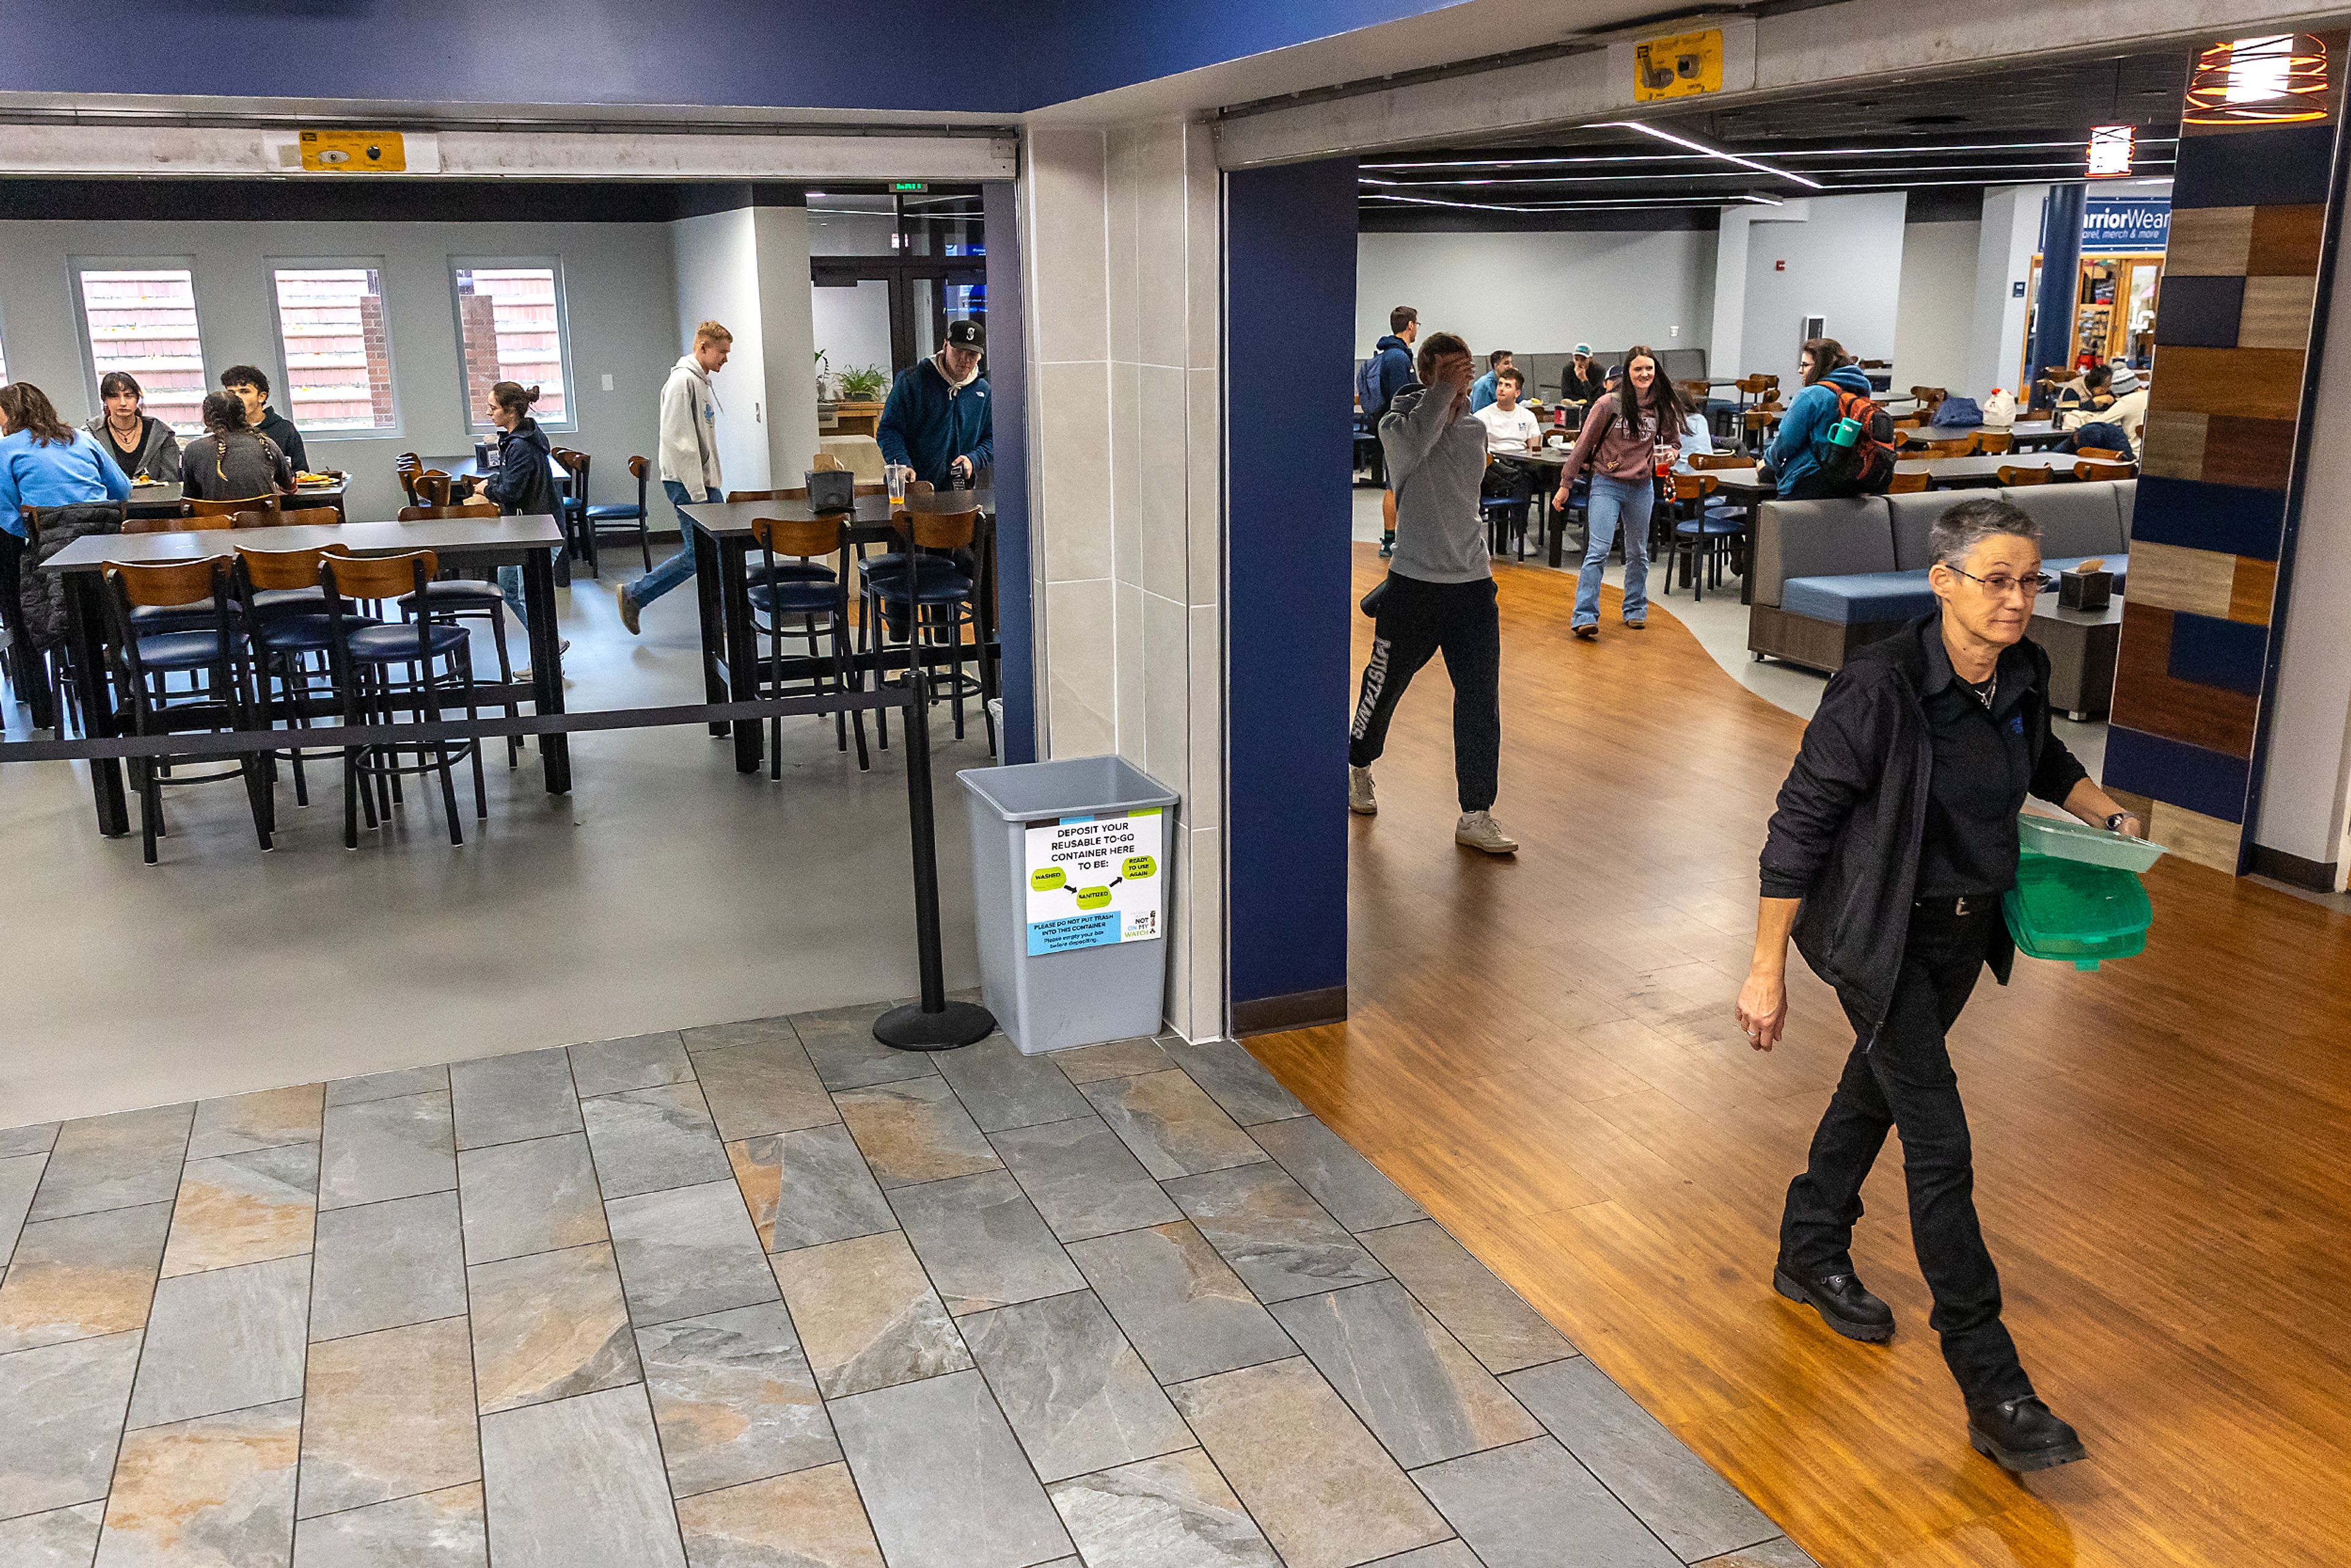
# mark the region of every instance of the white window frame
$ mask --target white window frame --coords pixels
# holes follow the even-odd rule
[[[189,275],[192,302],[196,315],[197,343],[206,392],[216,391],[204,324],[203,286],[195,257],[191,255],[76,255],[66,257],[89,417],[96,417],[104,411],[99,389],[102,377],[97,367],[82,275],[87,271],[183,269]]]
[[[465,347],[456,273],[461,269],[505,269],[536,267],[550,270],[554,282],[559,361],[565,392],[566,415],[560,420],[538,420],[543,430],[577,434],[580,390],[574,372],[570,349],[567,281],[560,256],[489,256],[450,255],[446,267],[459,377],[458,390],[464,426],[470,434],[480,435],[491,427],[471,402],[466,375]]]
[[[390,333],[389,270],[384,256],[263,256],[263,270],[276,348],[275,363],[283,401],[278,412],[293,421],[290,367],[287,363],[284,326],[280,314],[277,275],[279,270],[367,269],[375,271],[385,319],[385,360],[392,394],[392,424],[383,427],[319,429],[315,436],[305,431],[306,446],[312,441],[399,439],[404,435],[404,418],[400,392],[401,382]]]

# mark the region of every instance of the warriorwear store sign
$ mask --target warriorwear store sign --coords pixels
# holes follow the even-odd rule
[[[2168,246],[2169,206],[2168,200],[2090,200],[2085,203],[2082,235],[2082,250],[2092,253],[2124,251],[2163,251]]]
[[[1157,809],[1090,817],[1070,817],[1029,826],[1025,833],[1028,952],[1030,956],[1155,938],[1165,935],[1161,904],[1164,813]]]

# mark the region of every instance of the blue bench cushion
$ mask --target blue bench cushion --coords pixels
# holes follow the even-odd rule
[[[1866,624],[1910,620],[1935,608],[1936,601],[1926,570],[1792,579],[1782,585],[1782,611],[1835,624]],[[2127,555],[2115,554],[2103,558],[2114,580],[2114,592],[2122,593],[2126,582]],[[2044,559],[2043,570],[2053,577],[2092,558]]]
[[[1792,579],[1782,583],[1781,609],[1788,613],[1838,624],[1892,622],[1910,620],[1933,609],[1937,602],[1925,571],[1896,571]]]

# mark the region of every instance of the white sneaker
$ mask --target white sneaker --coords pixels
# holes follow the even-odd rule
[[[1350,766],[1348,771],[1348,806],[1351,813],[1367,816],[1377,814],[1378,808],[1374,790],[1373,776],[1369,768]]]
[[[1514,854],[1520,844],[1501,830],[1488,811],[1480,810],[1463,814],[1458,823],[1456,836],[1457,843],[1496,855]]]

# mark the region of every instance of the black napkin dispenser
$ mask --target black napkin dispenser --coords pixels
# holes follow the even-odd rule
[[[2088,560],[2062,571],[2059,581],[2060,604],[2064,608],[2094,612],[2106,609],[2111,598],[2113,578],[2101,558]]]
[[[818,512],[840,512],[853,511],[855,503],[855,476],[848,470],[811,470],[805,473],[808,500],[812,510]]]

